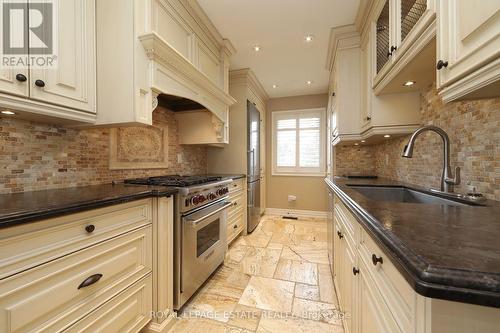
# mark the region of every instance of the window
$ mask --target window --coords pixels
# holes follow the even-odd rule
[[[272,137],[273,141],[273,152],[272,159],[273,167],[272,171],[273,175],[308,175],[315,176],[324,175],[325,169],[325,131],[324,127],[325,109],[308,109],[306,110],[282,111],[273,112],[272,117],[273,133]]]

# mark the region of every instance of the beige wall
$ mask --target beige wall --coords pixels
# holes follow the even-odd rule
[[[267,131],[266,135],[269,139],[266,145],[266,173],[268,181],[267,184],[267,208],[291,209],[319,211],[327,211],[327,195],[323,177],[283,176],[272,176],[271,172],[272,168],[271,163],[272,131],[271,114],[275,111],[317,108],[326,108],[328,99],[327,94],[299,96],[269,99],[267,105]],[[288,204],[288,195],[294,195],[298,197],[295,203]]]

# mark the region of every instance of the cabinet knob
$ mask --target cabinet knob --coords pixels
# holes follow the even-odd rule
[[[375,264],[375,267],[378,263],[383,264],[383,259],[382,257],[378,257],[374,254],[372,254],[372,262],[374,266]]]
[[[448,65],[448,61],[439,60],[437,63],[437,67],[436,65],[437,70],[441,70],[442,68],[446,68]]]
[[[23,82],[27,81],[27,77],[23,74],[20,73],[16,75],[16,80],[20,82]]]
[[[353,275],[355,275],[359,274],[360,270],[354,267],[353,266],[353,270],[351,271],[353,271]]]
[[[38,79],[35,81],[35,85],[38,87],[43,87],[45,86],[45,82],[42,80]]]
[[[370,121],[371,119],[372,118],[368,116],[367,118],[366,116],[366,121]]]
[[[95,229],[95,226],[91,224],[92,225],[87,225],[85,228],[85,229],[88,233],[92,233]]]
[[[88,277],[79,285],[77,289],[79,289],[87,287],[97,282],[102,278],[103,274],[95,274]]]
[[[390,51],[387,52],[387,57],[389,57],[393,55],[394,51],[398,50],[397,49],[397,46],[391,46]]]
[[[339,231],[337,231],[337,234],[340,240],[341,239],[343,238],[343,234]]]
[[[235,224],[233,227],[235,229],[239,228],[237,227],[239,226]]]

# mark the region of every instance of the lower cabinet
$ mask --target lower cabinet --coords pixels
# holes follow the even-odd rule
[[[115,333],[136,332],[142,329],[150,320],[150,316],[152,309],[152,276],[149,274],[131,286],[98,309],[72,326],[65,332],[72,333],[97,332]]]
[[[247,200],[246,191],[246,180],[247,179],[243,178],[232,181],[234,182],[229,186],[229,200],[233,205],[229,207],[227,215],[227,243],[230,244],[234,240],[244,231],[246,227],[247,215],[246,204]]]
[[[330,205],[334,206],[332,223],[333,237],[329,238],[334,243],[327,245],[333,249],[333,270],[334,282],[343,316],[345,333],[468,333],[472,332],[497,333],[500,326],[500,310],[495,308],[428,298],[417,294],[400,273],[385,253],[358,222],[338,197],[332,193]]]
[[[0,238],[0,333],[40,332],[138,332],[151,322],[146,332],[166,332],[172,320],[173,294],[173,197],[144,199],[3,229]]]

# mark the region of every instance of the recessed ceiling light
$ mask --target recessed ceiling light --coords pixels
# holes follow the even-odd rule
[[[254,45],[253,48],[255,52],[257,52],[261,51],[261,47],[258,45]]]
[[[275,89],[279,87],[278,86],[277,84],[273,84],[272,87],[273,88]]]
[[[15,115],[16,113],[12,111],[6,110],[2,110],[1,113],[5,115]]]
[[[314,39],[314,35],[310,34],[308,35],[304,38],[307,43],[308,41],[308,43],[313,41]]]
[[[357,146],[360,144],[358,143],[353,144],[356,146]]]
[[[392,136],[388,135],[384,135],[384,138],[390,138]]]
[[[310,80],[306,81],[307,86],[308,85],[310,85],[314,82]]]
[[[411,86],[415,84],[417,82],[413,81],[408,81],[404,83],[403,86]]]
[[[365,143],[366,141],[365,140],[361,140],[361,143]]]

